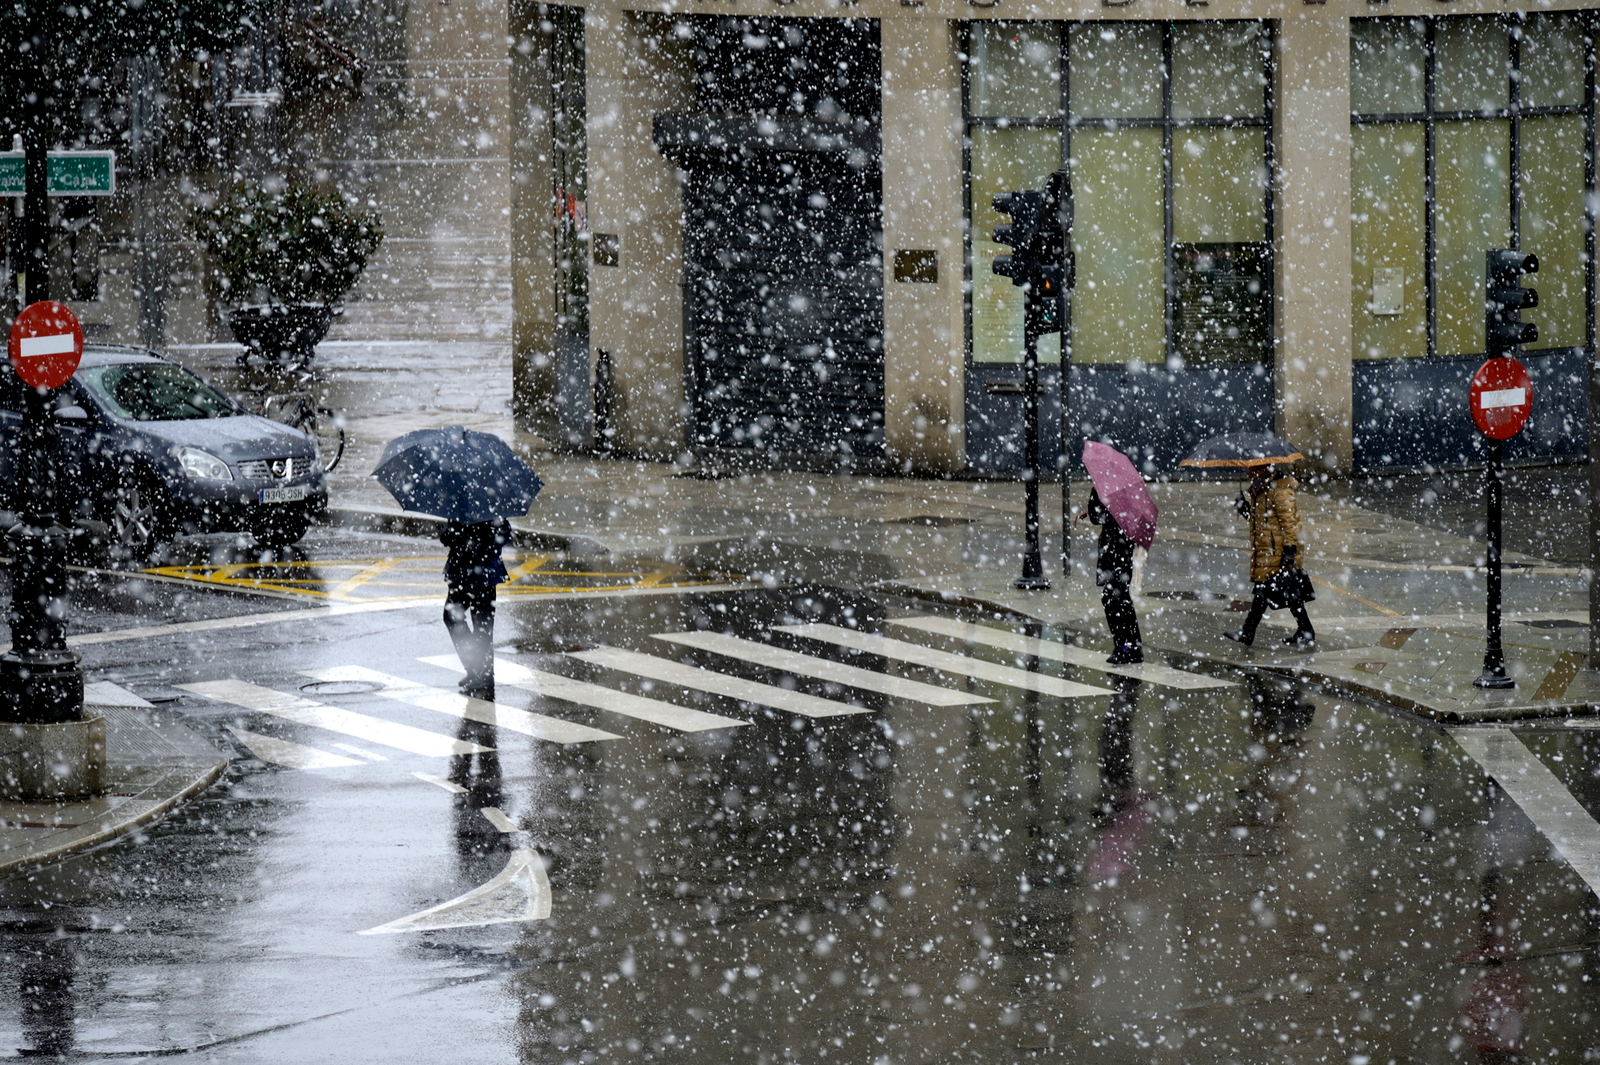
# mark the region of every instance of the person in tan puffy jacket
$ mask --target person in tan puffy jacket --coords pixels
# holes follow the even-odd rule
[[[1308,582],[1299,566],[1303,558],[1300,521],[1295,494],[1299,482],[1287,474],[1276,478],[1270,465],[1252,467],[1248,498],[1241,497],[1237,504],[1249,520],[1251,555],[1250,575],[1253,586],[1253,600],[1242,629],[1224,634],[1227,638],[1248,646],[1252,644],[1259,624],[1268,608],[1290,608],[1298,626],[1294,634],[1284,641],[1287,645],[1306,648],[1314,646],[1316,636],[1304,604],[1311,596]]]

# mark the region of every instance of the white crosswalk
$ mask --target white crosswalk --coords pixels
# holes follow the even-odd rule
[[[686,732],[697,732],[747,725],[746,721],[712,714],[622,692],[602,686],[527,667],[498,657],[494,666],[496,684],[512,686],[547,697],[607,711],[623,716]],[[422,657],[422,662],[456,672],[465,673],[454,655]]]
[[[1061,662],[1109,674],[1125,676],[1183,690],[1195,690],[1236,687],[1236,682],[1189,672],[1154,662],[1116,666],[1107,663],[1103,652],[1027,636],[1010,631],[944,617],[916,616],[890,620],[892,625],[959,639],[971,644],[979,644],[1017,654]]]
[[[765,643],[707,631],[655,634],[655,639],[709,651],[737,660],[776,669],[799,676],[803,676],[935,706],[956,706],[988,703],[994,700],[969,693],[885,674],[775,647]]]
[[[493,748],[378,718],[309,701],[298,696],[236,680],[222,680],[180,685],[182,689],[219,701],[270,714],[304,725],[313,726],[377,744],[431,757],[484,753]]]
[[[813,718],[870,713],[868,708],[848,704],[683,664],[672,660],[614,647],[604,647],[589,651],[568,653],[575,659],[691,689],[720,695],[743,702],[763,705]]]
[[[611,687],[607,672],[644,677],[686,692],[728,698],[816,719],[871,713],[847,691],[829,699],[736,675],[744,664],[928,707],[955,707],[994,702],[990,697],[722,633],[700,631],[653,634],[662,643],[711,653],[716,669],[609,645],[568,655],[603,671],[591,682],[497,658],[497,684],[534,693],[554,704],[551,715],[469,697],[400,675],[354,664],[301,671],[319,681],[365,682],[375,686],[372,696],[562,745],[616,741],[623,735],[556,716],[565,702],[684,733],[745,727],[751,722],[678,704],[684,697],[658,691],[654,699]],[[370,745],[436,758],[487,753],[492,747],[237,680],[221,680],[181,685],[187,691],[340,736],[317,747],[230,725],[234,737],[261,760],[302,770],[345,769],[388,761]],[[876,655],[897,663],[1068,699],[1109,697],[1109,690],[886,636],[824,624],[781,626],[776,631]],[[1184,691],[1230,687],[1234,682],[1184,671],[1156,662],[1130,667],[1109,667],[1095,651],[944,617],[911,616],[890,621],[899,629],[951,638],[997,650],[1117,674]],[[453,654],[421,657],[422,664],[461,673]],[[458,787],[441,777],[417,771],[410,775],[451,791]]]
[[[500,704],[465,696],[364,667],[354,665],[301,671],[303,675],[322,681],[364,681],[382,685],[374,694],[459,718],[502,727],[537,739],[564,744],[621,739],[617,734]]]
[[[303,770],[314,770],[352,766],[366,764],[360,760],[330,753],[316,748],[235,727],[228,726],[227,730],[261,761]]]
[[[985,661],[887,637],[820,623],[791,626],[778,626],[778,630],[808,638],[878,655],[957,676],[964,676],[1062,698],[1108,697],[1109,690]]]

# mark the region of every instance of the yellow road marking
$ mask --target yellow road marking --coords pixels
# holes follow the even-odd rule
[[[270,594],[310,597],[331,602],[358,603],[410,600],[430,594],[443,594],[445,583],[441,572],[444,555],[393,558],[234,563],[155,567],[144,572],[167,579]],[[508,579],[497,591],[506,596],[623,592],[695,587],[727,583],[729,576],[694,573],[670,563],[644,562],[635,568],[587,569],[545,553],[508,559]]]

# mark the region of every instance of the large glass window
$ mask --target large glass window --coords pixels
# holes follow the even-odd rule
[[[1066,165],[1073,183],[1071,238],[1078,276],[1068,316],[1074,363],[1185,366],[1269,362],[1271,339],[1270,39],[1265,24],[1254,22],[1142,22],[1026,23],[984,22],[969,26],[966,106],[969,150],[971,321],[972,359],[983,364],[1021,360],[1022,308],[1019,291],[992,273],[992,228],[1001,221],[989,206],[995,192],[1038,187],[1049,173]],[[1041,342],[1041,360],[1057,356],[1054,337]]]
[[[1523,314],[1540,328],[1535,350],[1565,349],[1591,344],[1592,237],[1585,207],[1592,182],[1593,135],[1585,88],[1591,82],[1592,14],[1583,12],[1502,16],[1360,19],[1352,22],[1352,254],[1355,357],[1466,356],[1483,353],[1484,251],[1510,246],[1537,254],[1542,267],[1532,283],[1540,292],[1540,306]]]

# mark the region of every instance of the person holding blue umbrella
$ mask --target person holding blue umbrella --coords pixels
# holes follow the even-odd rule
[[[507,517],[524,515],[543,485],[536,473],[497,437],[458,426],[409,432],[388,444],[374,474],[404,508],[446,518],[439,537],[449,552],[444,571],[447,587],[444,621],[466,674],[459,686],[466,695],[492,701],[494,697],[493,632],[497,588],[508,576],[501,553],[511,537]]]

